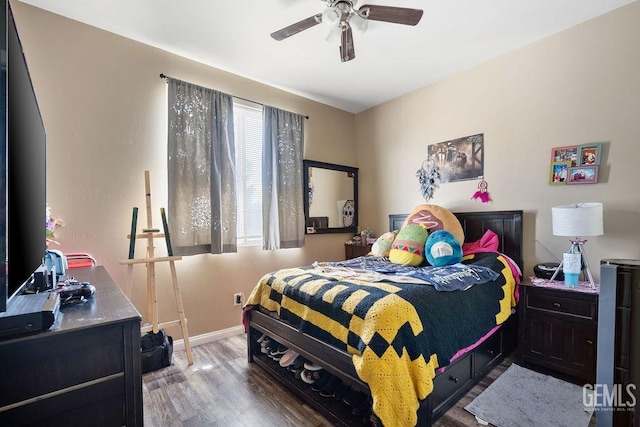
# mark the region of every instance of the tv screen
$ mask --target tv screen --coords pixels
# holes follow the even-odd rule
[[[6,239],[6,226],[7,214],[6,210],[7,190],[7,171],[6,132],[7,128],[6,123],[6,107],[7,49],[6,25],[7,17],[7,5],[6,0],[2,2],[2,16],[0,20],[0,126],[0,215],[0,312],[6,311],[7,288],[6,267],[6,258],[7,254]]]
[[[10,298],[23,284],[29,280],[33,272],[41,265],[46,249],[46,226],[45,222],[46,204],[46,136],[44,126],[14,20],[9,6],[7,6],[6,32],[7,58],[6,75],[6,96],[3,105],[6,109],[6,173],[6,207],[6,220],[3,239],[6,249],[5,264],[6,282],[6,295]]]

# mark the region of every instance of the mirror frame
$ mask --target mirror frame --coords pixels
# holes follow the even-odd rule
[[[313,167],[344,172],[353,174],[353,181],[354,219],[354,225],[347,227],[339,227],[317,228],[315,229],[315,233],[307,233],[305,226],[305,234],[351,233],[357,233],[358,225],[358,168],[347,166],[310,160],[303,160],[304,194],[304,204],[305,224],[309,216],[309,173],[309,168]]]

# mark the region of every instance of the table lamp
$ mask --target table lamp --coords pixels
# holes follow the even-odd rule
[[[588,263],[584,247],[587,240],[583,240],[582,237],[603,235],[603,203],[576,203],[552,207],[552,222],[553,234],[557,236],[569,236],[574,237],[571,241],[569,252],[564,254],[563,259],[551,278],[553,281],[565,264],[564,270],[565,282],[566,286],[576,286],[582,266],[593,289],[595,285]]]

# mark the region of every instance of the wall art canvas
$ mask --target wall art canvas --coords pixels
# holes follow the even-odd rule
[[[440,183],[445,183],[466,180],[482,179],[484,176],[484,134],[477,134],[452,140],[430,145],[428,145],[428,158],[434,161],[438,167],[440,172]]]

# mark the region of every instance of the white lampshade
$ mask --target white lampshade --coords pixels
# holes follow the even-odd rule
[[[603,235],[603,207],[602,203],[576,203],[574,204],[552,207],[552,218],[553,234],[557,236],[569,236],[573,237],[594,236]]]

